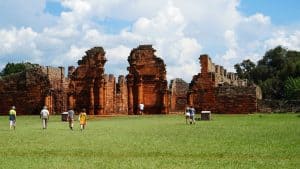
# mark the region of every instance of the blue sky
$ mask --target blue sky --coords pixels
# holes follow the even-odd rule
[[[300,5],[300,1],[298,0],[247,0],[242,0],[240,4],[239,10],[246,15],[252,15],[259,12],[271,17],[273,23],[282,25],[289,24],[299,24],[300,11],[299,9]]]
[[[47,13],[49,13],[53,15],[58,16],[62,13],[60,12],[67,11],[69,10],[65,8],[61,5],[61,3],[60,2],[52,1],[47,1],[44,10]]]
[[[7,62],[21,62],[27,61],[43,65],[64,66],[76,65],[78,60],[83,56],[85,51],[95,46],[103,46],[106,51],[107,63],[105,67],[106,73],[112,73],[116,75],[127,74],[126,68],[128,64],[127,59],[131,49],[141,44],[152,44],[157,51],[156,55],[164,59],[167,66],[167,79],[180,77],[189,82],[194,74],[199,73],[200,67],[198,59],[199,55],[204,53],[209,54],[214,63],[222,65],[229,71],[234,71],[233,65],[247,59],[255,61],[260,60],[266,51],[279,45],[294,50],[300,50],[300,10],[296,10],[300,5],[300,1],[294,0],[209,0],[170,0],[166,1],[156,0],[139,0],[135,1],[127,0],[112,1],[108,0],[34,0],[11,0],[9,1],[0,1],[0,70],[4,67]]]

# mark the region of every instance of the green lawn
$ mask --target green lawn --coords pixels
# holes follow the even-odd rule
[[[0,116],[0,168],[48,168],[61,168],[65,169],[82,168],[130,168],[134,169],[147,168],[173,168],[183,169],[202,168],[268,168],[272,169],[277,168],[300,168],[300,114],[256,114],[252,115],[213,115],[213,121],[200,121],[193,125],[186,125],[183,116],[176,115],[160,116],[134,116],[103,118],[89,120],[85,131],[80,132],[77,120],[74,131],[69,130],[67,122],[61,122],[59,116],[50,118],[48,129],[43,132],[39,116],[18,116],[16,131],[9,130],[8,117]]]

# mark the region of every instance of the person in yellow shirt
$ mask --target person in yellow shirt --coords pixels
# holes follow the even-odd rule
[[[82,110],[79,115],[79,119],[78,119],[80,123],[80,129],[81,131],[84,130],[87,123],[87,118],[86,109],[82,109]]]
[[[9,112],[9,117],[10,125],[10,129],[12,129],[12,127],[15,131],[16,125],[16,112],[15,108],[16,110],[15,106],[12,106],[12,107]]]

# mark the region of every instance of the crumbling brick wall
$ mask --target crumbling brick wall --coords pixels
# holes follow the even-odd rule
[[[19,73],[7,76],[0,80],[0,114],[6,114],[12,105],[16,106],[18,114],[38,114],[44,105],[49,106],[50,113],[59,112],[61,111],[61,107],[63,107],[63,103],[61,97],[62,85],[58,85],[56,80],[61,79],[57,81],[60,83],[64,74],[57,74],[52,72],[58,72],[62,69],[58,68],[53,68],[49,71],[44,71],[48,69],[44,67],[38,67],[36,68],[29,69]]]
[[[241,87],[237,86],[221,86],[216,88],[216,96],[217,108],[216,108],[218,113],[228,113],[235,114],[248,113],[257,112],[258,110],[258,103],[256,95],[256,86]]]
[[[257,111],[257,99],[261,99],[259,92],[259,87],[255,86],[251,86],[247,85],[247,82],[239,79],[237,77],[234,73],[227,73],[226,69],[221,66],[213,64],[209,56],[207,55],[201,55],[199,59],[201,66],[201,73],[194,76],[192,82],[190,83],[188,95],[188,103],[195,106],[197,111],[209,110],[213,112],[220,113],[249,113]]]
[[[104,65],[106,61],[104,48],[100,47],[96,47],[87,51],[85,56],[80,60],[78,61],[79,65],[77,68],[71,65],[68,69],[69,84],[68,87],[68,107],[75,109],[79,111],[83,108],[87,109],[88,114],[95,115],[128,114],[128,104],[127,99],[128,99],[126,82],[124,76],[120,76],[116,84],[116,78],[111,74],[104,74]]]
[[[166,72],[165,65],[162,59],[155,56],[155,49],[152,48],[152,45],[140,45],[139,47],[132,50],[128,59],[130,65],[128,68],[129,74],[127,75],[128,97],[128,108],[129,114],[138,114],[138,106],[140,103],[144,103],[144,113],[149,114],[166,114],[169,112],[168,89],[166,77]]]
[[[115,99],[115,103],[116,107],[115,108],[115,112],[118,114],[128,114],[128,100],[127,83],[125,78],[122,74],[118,79],[118,83],[116,85]]]
[[[115,112],[115,95],[116,87],[116,83],[114,75],[110,74],[110,75],[105,74],[104,76],[105,84],[105,114],[114,114]]]
[[[106,106],[105,97],[105,90],[104,67],[105,62],[106,64],[105,50],[101,47],[95,47],[87,51],[86,50],[86,55],[82,57],[82,59],[78,61],[78,66],[75,70],[73,66],[68,68],[68,73],[69,73],[68,77],[70,78],[68,90],[68,107],[79,111],[84,108],[87,110],[87,113],[92,115],[97,114],[95,115],[105,114],[105,104]]]
[[[45,67],[41,67],[44,74],[46,74],[48,79],[50,83],[51,88],[49,90],[48,94],[45,99],[45,105],[48,106],[49,111],[54,114],[58,114],[63,112],[67,110],[67,93],[66,93],[68,86],[68,80],[65,76],[64,69],[64,67],[55,67],[47,66]]]
[[[183,80],[179,78],[178,78],[171,80],[170,87],[170,111],[175,112],[184,111],[185,107],[187,103],[187,93],[189,85],[188,83],[187,83]]]

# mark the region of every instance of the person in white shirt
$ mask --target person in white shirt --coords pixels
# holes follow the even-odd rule
[[[190,108],[188,104],[185,109],[185,116],[186,124],[188,124],[190,119]]]
[[[47,129],[47,123],[49,119],[49,111],[48,111],[46,106],[44,106],[40,113],[40,118],[42,119],[43,129]]]
[[[139,114],[142,115],[144,110],[144,105],[145,104],[141,103],[139,105]]]

